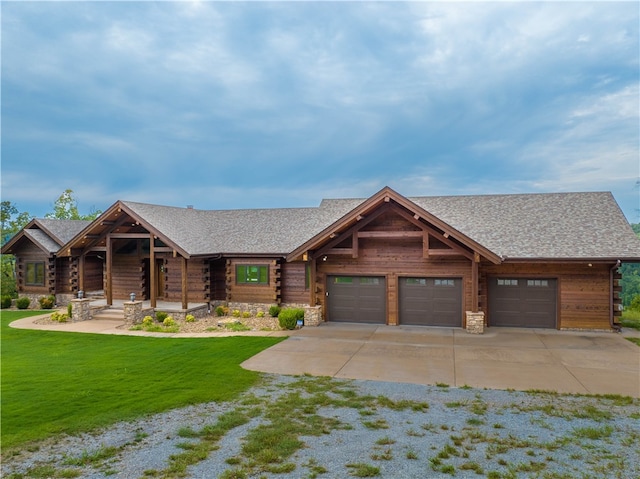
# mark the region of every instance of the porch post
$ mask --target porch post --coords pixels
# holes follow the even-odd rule
[[[181,277],[182,283],[182,309],[188,309],[188,286],[187,263],[187,258],[181,255],[181,271],[182,279]]]
[[[309,280],[310,296],[310,306],[316,306],[317,298],[316,287],[317,289],[316,280],[317,266],[315,257],[312,257],[310,264],[310,276]]]
[[[153,234],[150,234],[150,270],[149,274],[150,280],[149,290],[150,292],[150,306],[155,309],[157,305],[157,297],[156,288],[157,280],[156,273],[155,254],[154,245],[155,239]]]
[[[106,238],[106,286],[105,284],[106,292],[106,299],[107,305],[111,306],[113,303],[112,280],[112,239],[109,233]]]
[[[471,293],[472,299],[472,308],[471,308],[473,312],[478,312],[479,304],[479,300],[478,296],[479,292],[479,269],[478,267],[480,259],[480,255],[476,252],[474,252],[474,257],[472,261],[472,289]]]
[[[85,259],[85,255],[83,251],[79,256],[78,259],[78,289],[82,291],[85,291],[84,282],[84,273]]]

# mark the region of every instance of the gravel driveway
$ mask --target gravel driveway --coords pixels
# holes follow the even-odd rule
[[[617,396],[597,397],[461,388],[298,376],[265,375],[262,383],[231,403],[210,403],[183,408],[77,437],[62,437],[2,457],[2,478],[66,477],[127,479],[161,477],[214,478],[334,478],[357,477],[417,478],[443,477],[474,478],[640,478],[640,400]]]

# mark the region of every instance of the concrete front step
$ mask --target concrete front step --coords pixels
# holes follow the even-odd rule
[[[124,311],[115,309],[105,309],[107,310],[102,310],[93,314],[93,320],[124,320]]]

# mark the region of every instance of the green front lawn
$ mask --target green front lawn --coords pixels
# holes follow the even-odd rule
[[[0,314],[2,348],[1,391],[2,450],[60,433],[75,433],[152,413],[201,402],[230,400],[253,385],[260,375],[240,368],[239,363],[284,339],[263,337],[197,338],[176,339],[20,330],[7,327],[15,319],[41,313],[3,310]]]

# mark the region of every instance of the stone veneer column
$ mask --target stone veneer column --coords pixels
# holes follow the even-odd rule
[[[86,299],[75,299],[71,300],[72,307],[72,311],[71,320],[75,322],[78,321],[84,321],[92,319],[90,304],[92,300],[84,298]]]
[[[142,301],[124,302],[123,306],[124,308],[124,318],[125,324],[132,325],[136,324],[141,323],[143,319],[142,306]]]
[[[321,313],[321,306],[316,306],[314,307],[305,307],[304,324],[306,326],[318,326],[322,322]]]
[[[484,334],[484,327],[485,323],[484,318],[484,311],[476,312],[466,311],[466,332],[473,334]]]

